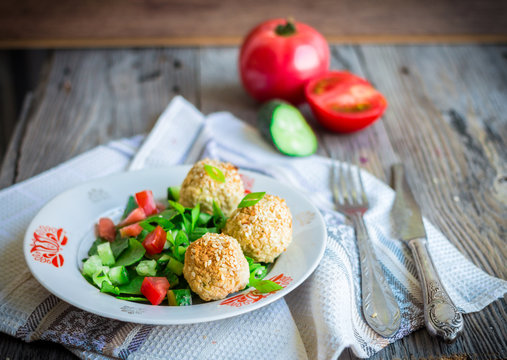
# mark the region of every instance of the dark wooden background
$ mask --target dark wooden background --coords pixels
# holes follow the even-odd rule
[[[495,0],[316,0],[309,1],[299,0],[276,1],[268,0],[244,1],[231,0],[215,1],[191,0],[152,0],[148,1],[128,0],[116,0],[100,1],[92,0],[70,1],[4,0],[0,3],[0,47],[57,47],[108,46],[215,45],[219,44],[236,45],[251,27],[267,18],[292,16],[315,27],[334,43],[376,42],[391,43],[478,41],[507,41],[507,1]]]

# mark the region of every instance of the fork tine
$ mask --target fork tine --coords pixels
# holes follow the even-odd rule
[[[346,168],[346,175],[343,177],[346,177],[347,188],[347,192],[349,195],[350,204],[353,205],[357,203],[357,192],[355,183],[353,175],[351,162],[350,160],[350,156],[348,156]]]
[[[359,184],[359,189],[361,198],[361,202],[366,205],[368,204],[368,198],[367,198],[364,186],[362,179],[361,172],[360,168],[359,163],[356,162],[356,166],[357,176]]]
[[[341,191],[343,199],[343,204],[347,205],[351,204],[351,198],[349,182],[347,180],[347,172],[346,174],[347,167],[347,163],[346,163],[341,162],[339,169],[339,175]]]
[[[333,195],[335,202],[342,204],[340,203],[342,203],[339,190],[338,183],[339,179],[338,174],[337,164],[336,166],[337,161],[333,153],[331,151],[332,169],[332,179],[331,184]]]

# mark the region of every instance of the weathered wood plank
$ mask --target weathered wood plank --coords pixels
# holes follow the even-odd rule
[[[280,2],[274,5],[272,1],[260,0],[253,2],[241,2],[230,0],[217,2],[187,1],[125,1],[117,0],[105,2],[83,1],[74,6],[48,6],[43,2],[32,0],[2,1],[0,8],[0,46],[50,46],[54,47],[77,46],[149,46],[193,44],[222,44],[237,45],[247,30],[268,17],[272,18],[292,16],[316,27],[331,40],[347,43],[354,41],[374,41],[379,39],[384,42],[403,41],[425,41],[466,39],[470,41],[487,40],[505,41],[507,32],[506,22],[507,8],[505,2],[493,0],[465,0],[461,1],[443,0],[428,5],[418,0],[388,0],[382,1],[354,0],[332,1],[325,0]]]
[[[163,49],[151,50],[60,51],[55,54],[52,67],[48,77],[48,83],[39,106],[28,123],[21,147],[16,181],[24,180],[40,172],[56,165],[82,152],[107,141],[148,131],[152,127],[158,116],[175,94],[181,94],[191,101],[195,101],[195,65],[194,52],[190,49]]]
[[[506,97],[504,61],[502,57],[505,52],[501,47],[486,48],[477,46],[455,47],[395,47],[363,46],[357,50],[364,58],[364,66],[369,77],[386,95],[391,104],[383,120],[395,151],[406,165],[412,186],[425,215],[466,255],[476,264],[491,274],[505,278],[505,199],[502,194],[505,190],[502,180],[505,176],[505,118],[498,118],[505,115]],[[499,300],[478,313],[465,316],[465,334],[454,345],[445,345],[430,337],[422,330],[400,341],[410,355],[423,357],[459,354],[481,359],[505,357],[507,332],[505,323],[506,305],[504,300]],[[388,347],[373,358],[387,357]]]

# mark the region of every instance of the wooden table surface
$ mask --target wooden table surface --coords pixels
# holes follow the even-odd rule
[[[489,274],[506,279],[507,175],[507,46],[493,45],[425,46],[332,46],[332,68],[350,70],[367,78],[387,96],[389,107],[382,119],[366,130],[352,135],[337,135],[323,130],[310,118],[319,136],[321,154],[327,156],[331,151],[340,156],[352,153],[367,159],[363,167],[388,183],[390,165],[399,160],[405,163],[409,180],[423,212],[467,258]],[[226,109],[249,123],[254,123],[258,105],[245,94],[240,85],[236,68],[238,48],[165,48],[133,50],[60,50],[53,53],[43,72],[39,87],[27,97],[22,115],[0,172],[0,188],[22,181],[98,145],[111,140],[149,131],[160,113],[174,95],[181,94],[205,113]],[[480,312],[465,315],[465,333],[455,344],[447,345],[432,338],[422,329],[387,347],[372,358],[426,359],[430,358],[463,359],[507,358],[507,307],[505,299],[499,299]],[[0,338],[0,358],[31,358],[63,359],[75,356],[61,347],[46,343],[27,344],[3,334]],[[341,359],[355,358],[346,350]]]

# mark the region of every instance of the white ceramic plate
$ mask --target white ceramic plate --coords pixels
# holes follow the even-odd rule
[[[293,215],[293,240],[287,251],[279,257],[267,277],[283,286],[283,290],[263,295],[253,289],[249,289],[222,300],[184,307],[155,306],[116,299],[112,296],[102,293],[84,279],[80,272],[80,266],[95,238],[94,225],[100,217],[106,216],[118,220],[129,195],[145,189],[151,189],[157,199],[165,199],[167,187],[181,184],[190,167],[186,165],[163,169],[154,169],[123,173],[95,180],[66,191],[49,202],[36,216],[28,227],[24,240],[24,253],[27,264],[35,278],[49,291],[63,300],[81,309],[106,317],[124,321],[146,324],[184,324],[211,321],[234,316],[260,308],[282,297],[300,285],[316,268],[325,250],[326,233],[324,221],[316,208],[304,197],[296,191],[270,178],[252,172],[240,171],[246,187],[253,191],[265,191],[285,199]]]

